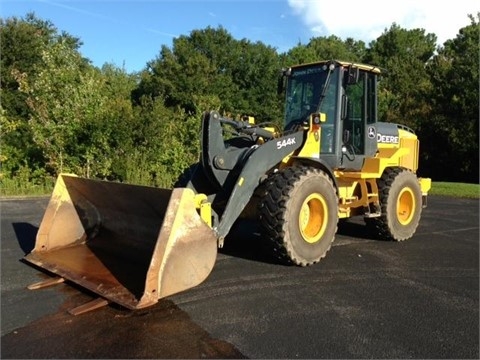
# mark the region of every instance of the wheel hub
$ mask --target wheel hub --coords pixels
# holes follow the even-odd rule
[[[320,240],[324,233],[326,228],[328,216],[328,209],[324,199],[319,193],[315,193],[308,196],[304,201],[300,209],[299,218],[299,226],[301,234],[304,240],[309,243],[314,243]]]
[[[397,204],[397,219],[402,225],[406,225],[410,223],[412,219],[415,212],[416,203],[415,202],[415,197],[413,191],[409,188],[405,188],[401,190],[401,191],[398,197]]]

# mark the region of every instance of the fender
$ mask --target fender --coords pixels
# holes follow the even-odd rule
[[[336,191],[338,196],[338,183],[336,178],[334,175],[333,171],[329,165],[324,161],[322,159],[314,158],[309,158],[303,157],[293,156],[290,158],[294,160],[294,161],[302,163],[302,164],[318,168],[325,172],[331,179],[334,185]]]

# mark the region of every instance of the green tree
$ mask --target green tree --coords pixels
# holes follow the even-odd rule
[[[184,110],[179,108],[173,109],[166,107],[162,98],[158,97],[154,99],[143,97],[141,101],[141,105],[134,108],[134,114],[130,128],[131,134],[130,141],[122,147],[122,157],[116,157],[112,168],[119,180],[132,183],[165,187],[170,187],[185,168],[198,161],[199,153],[199,127],[200,121],[198,115],[187,114]]]
[[[174,40],[172,49],[162,46],[159,56],[154,60],[147,63],[147,68],[141,75],[141,81],[137,90],[134,94],[137,103],[142,96],[148,96],[154,98],[159,97],[163,98],[166,106],[172,108],[179,106],[189,112],[194,112],[198,106],[197,102],[208,102],[209,97],[214,104],[218,104],[219,94],[222,93],[222,98],[228,98],[233,85],[228,73],[229,63],[228,52],[234,47],[235,39],[222,28],[216,29],[208,28],[204,30],[195,30],[188,36],[181,36]]]
[[[331,59],[358,62],[362,61],[366,51],[365,44],[363,41],[357,41],[351,38],[343,40],[334,35],[326,37],[317,37],[310,39],[309,43],[306,45],[299,44],[287,52],[283,60],[284,67],[286,66]]]
[[[131,93],[137,87],[138,77],[136,74],[128,74],[125,69],[116,67],[112,64],[103,64],[101,71],[103,79],[103,85],[101,89],[101,93],[104,97],[103,107],[99,110],[92,129],[96,133],[95,138],[100,141],[95,142],[97,154],[91,159],[91,163],[100,165],[104,168],[96,170],[96,176],[113,180],[120,180],[124,179],[124,171],[119,169],[118,164],[125,163],[125,154],[131,149],[135,147],[133,135],[140,125],[131,102]],[[102,161],[97,160],[102,157]]]
[[[50,21],[45,21],[36,17],[34,13],[29,13],[23,18],[12,17],[5,19],[0,19],[0,81],[2,85],[0,91],[0,102],[2,110],[1,122],[2,144],[0,159],[2,163],[2,173],[6,176],[11,176],[22,167],[26,167],[33,172],[38,171],[42,174],[44,158],[41,150],[32,139],[33,135],[28,122],[31,111],[26,102],[27,94],[20,91],[18,79],[28,77],[33,78],[42,67],[43,61],[42,53],[54,44],[60,41],[64,42],[73,50],[77,50],[82,43],[78,39],[64,32],[60,33]]]
[[[172,49],[163,46],[157,59],[150,61],[141,76],[141,81],[133,96],[138,103],[143,95],[153,98],[161,97],[167,107],[172,108],[178,106],[188,113],[216,109],[233,115],[247,113],[269,121],[279,115],[279,108],[276,92],[276,81],[279,68],[278,57],[274,49],[259,42],[253,43],[245,39],[237,41],[222,27],[215,29],[209,27],[202,30],[193,30],[189,36],[181,36],[174,40]]]
[[[35,144],[41,149],[45,157],[47,169],[56,176],[61,172],[72,172],[89,176],[91,163],[94,157],[101,159],[97,150],[107,146],[108,135],[100,125],[98,119],[107,98],[100,92],[104,82],[98,70],[87,64],[78,52],[72,49],[67,41],[61,40],[42,51],[42,66],[36,68],[36,76],[31,77],[27,74],[15,71],[16,79],[20,85],[20,90],[27,95],[26,102],[30,110],[29,123]]]
[[[429,64],[427,68],[432,84],[432,90],[429,94],[433,109],[431,116],[424,119],[422,123],[421,134],[428,153],[427,166],[433,177],[443,180],[467,181],[477,183],[479,179],[479,115],[478,111],[479,99],[479,53],[480,49],[479,28],[480,13],[475,17],[470,15],[470,25],[461,28],[455,39],[447,40]]]
[[[274,48],[267,46],[260,42],[252,43],[244,39],[238,42],[236,52],[231,53],[231,77],[237,91],[230,94],[231,97],[226,104],[225,108],[237,114],[245,114],[255,116],[260,122],[274,122],[282,119],[282,98],[277,95],[277,84],[280,68],[279,57]]]
[[[436,34],[425,34],[425,30],[421,29],[405,30],[395,23],[378,38],[370,43],[370,46],[365,56],[365,62],[386,69],[379,90],[379,111],[380,117],[383,121],[400,123],[416,129],[418,125],[418,120],[426,116],[430,110],[428,95],[431,90],[431,84],[425,66],[434,53],[436,44]]]

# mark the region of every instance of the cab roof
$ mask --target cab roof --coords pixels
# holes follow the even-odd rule
[[[319,65],[330,64],[332,63],[342,67],[354,66],[362,70],[378,74],[382,74],[380,68],[373,65],[370,65],[352,62],[343,61],[339,60],[322,60],[324,61],[320,61],[302,64],[291,66],[291,68],[299,68],[304,66]]]

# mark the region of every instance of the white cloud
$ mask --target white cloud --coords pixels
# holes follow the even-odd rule
[[[350,37],[356,40],[364,40],[367,44],[379,36],[394,23],[405,29],[422,28],[427,33],[433,33],[437,36],[438,44],[443,44],[446,40],[455,38],[460,28],[464,27],[470,24],[469,14],[476,15],[480,10],[480,6],[477,0],[455,0],[450,2],[435,0],[372,0],[365,2],[360,2],[353,0],[343,0],[340,4],[330,0],[288,0],[289,5],[295,14],[299,16],[310,31],[312,36],[324,36],[335,35],[343,39]]]

